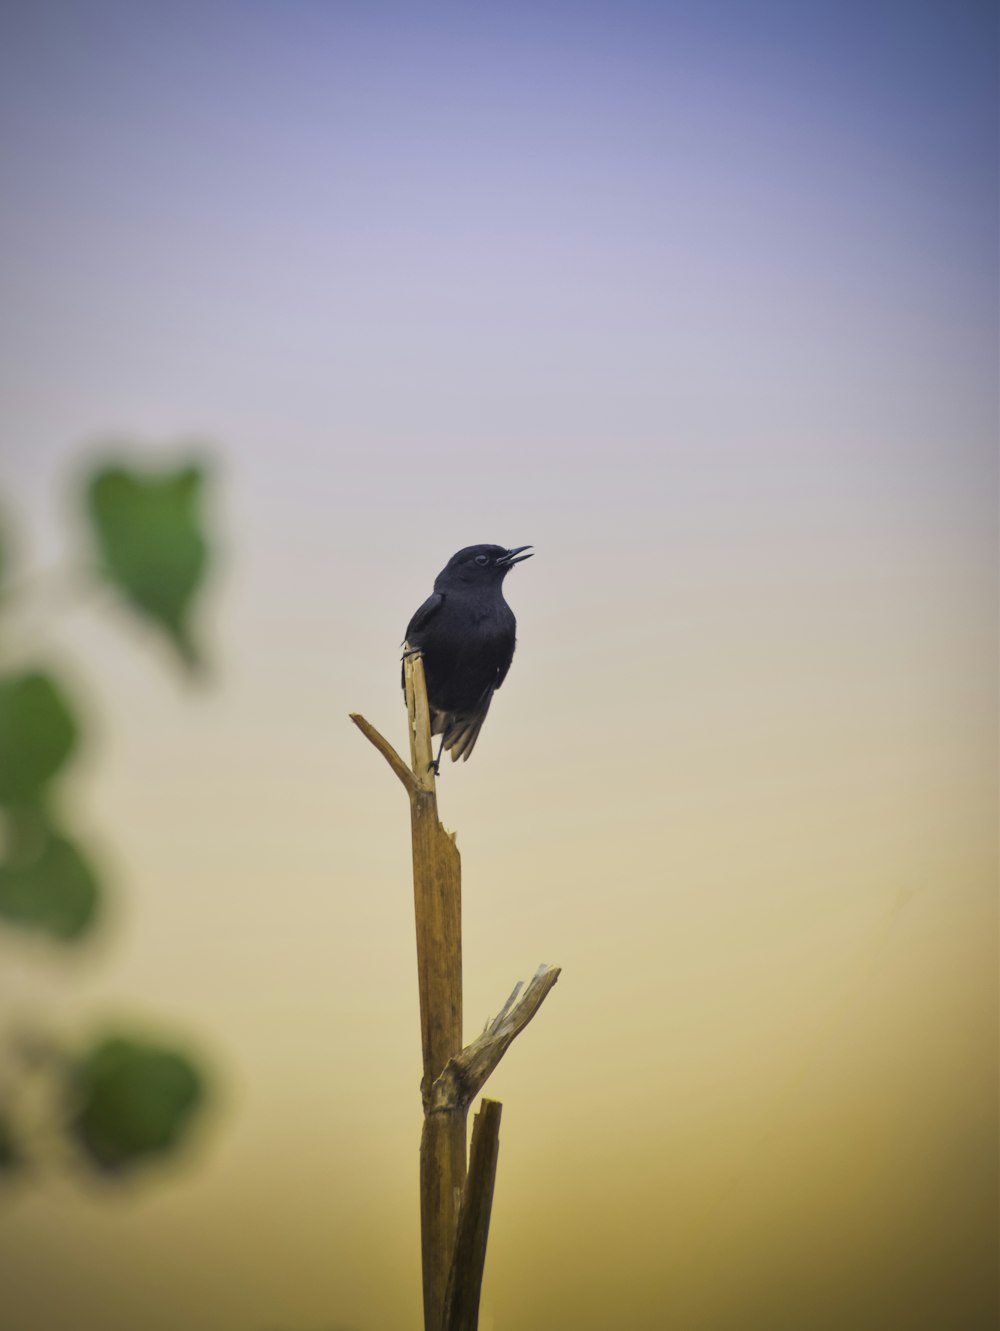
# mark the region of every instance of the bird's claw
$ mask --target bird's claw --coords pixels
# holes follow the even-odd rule
[[[432,759],[427,765],[427,771],[433,771],[435,777],[439,777],[439,771],[440,759]]]

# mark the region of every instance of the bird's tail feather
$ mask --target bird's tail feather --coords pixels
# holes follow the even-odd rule
[[[485,714],[480,714],[476,719],[458,724],[449,730],[445,737],[444,744],[445,749],[449,751],[453,762],[459,759],[467,760],[473,750],[484,720]]]
[[[455,714],[431,709],[431,735],[443,735],[443,748],[450,753],[453,762],[459,759],[467,760],[473,750],[490,705],[494,689],[490,688],[484,695],[479,706],[473,715],[456,716]]]

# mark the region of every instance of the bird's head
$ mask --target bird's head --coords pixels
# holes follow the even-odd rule
[[[435,587],[479,586],[500,585],[508,572],[514,565],[532,556],[531,547],[527,545],[508,549],[497,545],[482,544],[463,548],[453,555],[436,580]]]

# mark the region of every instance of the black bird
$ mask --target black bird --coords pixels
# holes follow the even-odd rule
[[[405,650],[422,652],[433,733],[442,736],[437,758],[431,765],[437,774],[444,749],[450,751],[453,761],[469,759],[495,691],[500,688],[508,672],[515,647],[516,619],[503,595],[502,582],[513,565],[531,557],[529,545],[511,549],[486,544],[467,547],[455,553],[435,580],[433,594],[417,609],[406,629]]]

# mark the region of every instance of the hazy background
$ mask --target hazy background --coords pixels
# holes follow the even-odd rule
[[[154,643],[99,606],[60,611],[31,641],[30,659],[76,663],[103,737],[85,756],[84,815],[106,832],[117,891],[111,926],[82,960],[1,952],[4,1004],[65,1019],[127,1010],[193,1039],[216,1068],[216,1108],[183,1168],[107,1197],[56,1182],[0,1205],[1,1318],[10,1331],[401,1331],[418,1326],[419,1047],[405,796],[346,716],[355,709],[403,744],[397,658],[404,625],[450,553],[467,542],[534,543],[539,554],[508,579],[521,645],[471,763],[443,772],[440,810],[463,850],[468,1035],[544,960],[564,967],[560,984],[488,1086],[505,1107],[482,1331],[991,1329],[997,1312],[996,492],[997,344],[996,6],[991,3],[512,3],[508,5],[14,0],[0,20],[2,158],[2,493],[21,530],[23,566],[45,566],[72,544],[65,490],[85,445],[110,431],[165,459],[192,440],[216,446],[215,521],[225,533],[224,566],[205,609],[215,666],[209,688],[188,687]]]

